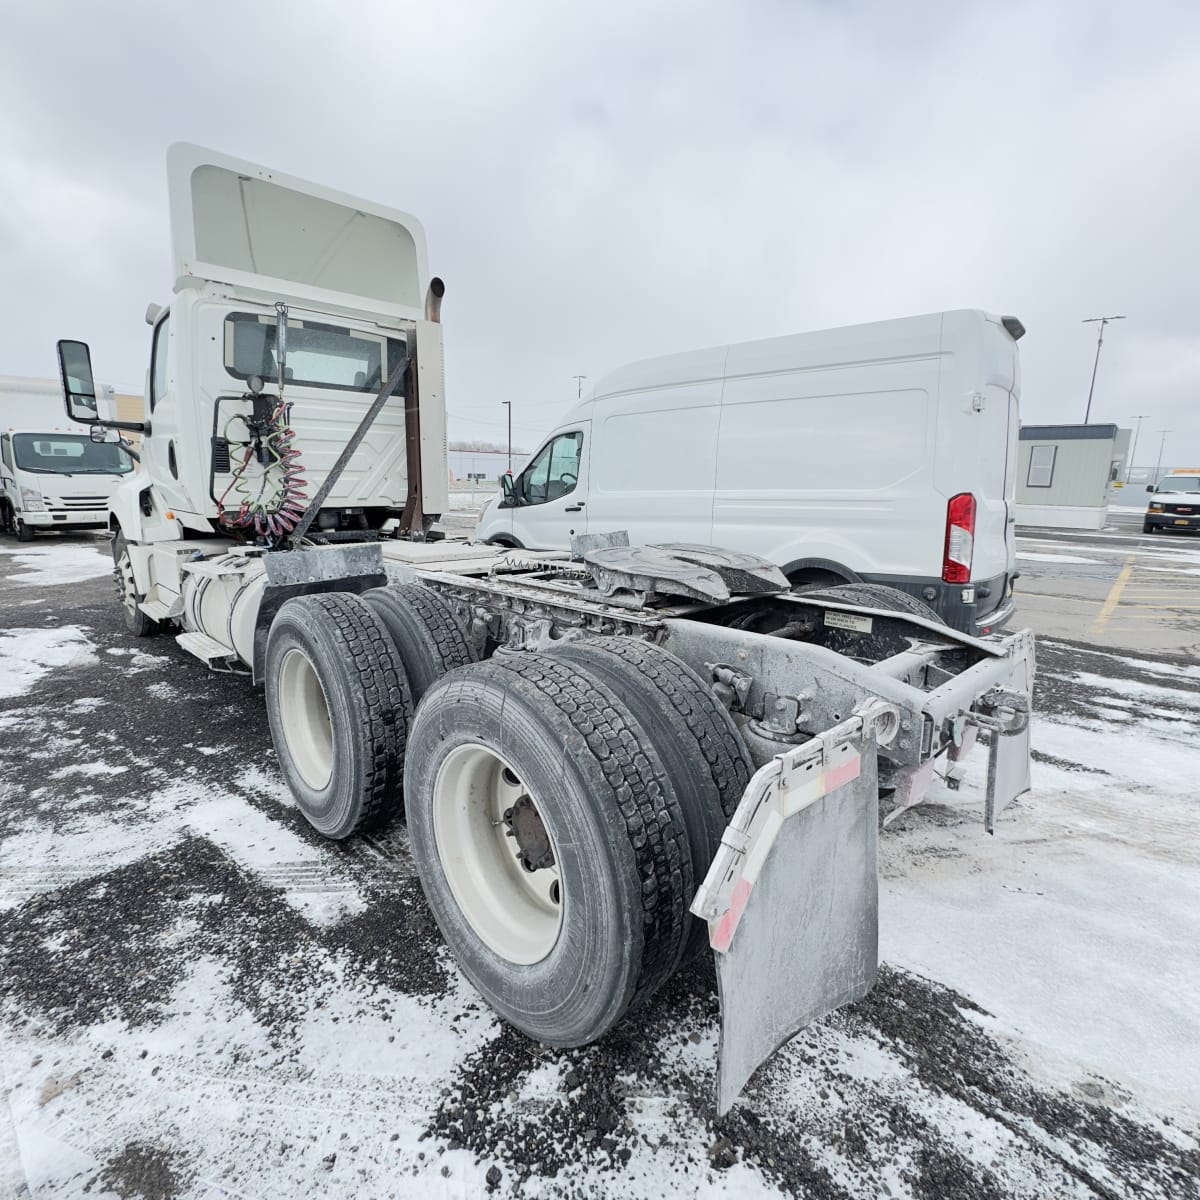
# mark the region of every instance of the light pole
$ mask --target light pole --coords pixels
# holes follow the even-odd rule
[[[1127,468],[1126,483],[1128,484],[1131,480],[1131,473],[1133,468],[1140,428],[1142,421],[1148,417],[1148,414],[1135,414],[1130,417],[1138,422],[1135,431]]]
[[[1152,481],[1153,486],[1157,487],[1159,480],[1165,444],[1165,436],[1174,431],[1168,430],[1159,431],[1162,435],[1157,463]]]
[[[502,401],[501,403],[507,407],[507,450],[508,474],[512,474],[512,401]]]
[[[577,381],[577,400],[581,399],[582,383],[588,377],[585,375],[575,375],[571,377]]]
[[[1090,416],[1090,411],[1104,332],[1105,325],[1109,322],[1126,318],[1122,315],[1085,319],[1080,323],[1099,323],[1099,334],[1095,359],[1088,398],[1084,424],[1088,423]]]

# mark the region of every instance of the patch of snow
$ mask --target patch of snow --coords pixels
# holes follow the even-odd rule
[[[93,546],[70,543],[48,543],[42,546],[13,548],[0,547],[0,554],[12,555],[19,565],[30,570],[7,575],[11,582],[28,585],[53,585],[73,583],[112,573],[113,567],[111,555]]]
[[[19,628],[0,631],[0,698],[9,698],[26,693],[44,676],[56,668],[89,666],[96,663],[95,647],[79,625],[69,625],[48,629]]]
[[[1018,551],[1017,558],[1022,559],[1038,561],[1074,564],[1103,565],[1101,560],[1062,554]]]
[[[338,880],[331,851],[307,842],[241,798],[227,794],[204,802],[186,815],[187,826],[219,846],[229,857],[270,885],[282,889],[286,900],[315,925],[331,925],[366,910],[366,900],[352,882]]]
[[[75,763],[52,772],[52,777],[59,779],[77,775],[91,776],[121,774],[128,770],[128,766],[108,764],[103,762]]]
[[[1034,749],[1091,770],[1078,772],[1034,763],[1034,790],[1001,820],[993,839],[972,821],[881,840],[881,958],[961,990],[994,1016],[988,1026],[1021,1047],[1034,1065],[1056,1053],[1075,1075],[1088,1071],[1135,1087],[1154,1103],[1186,1114],[1200,1108],[1200,1042],[1188,1032],[1200,1027],[1200,992],[1189,948],[1200,943],[1200,855],[1195,842],[1195,745],[1148,738],[1141,728],[1119,728],[1107,721],[1080,723],[1039,720],[1033,730]],[[981,805],[985,757],[974,755],[961,794],[941,793],[937,801],[976,812]]]

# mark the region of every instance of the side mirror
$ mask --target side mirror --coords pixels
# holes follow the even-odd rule
[[[98,424],[92,424],[89,428],[89,438],[92,443],[103,443],[109,440],[108,434],[108,430],[105,426]],[[117,440],[116,436],[112,440]]]
[[[1147,485],[1146,490],[1149,493],[1154,493],[1155,489],[1154,485]]]
[[[504,498],[505,502],[512,503],[515,493],[513,477],[506,472],[501,474],[498,478]]]
[[[67,415],[72,421],[89,424],[99,420],[99,414],[89,348],[86,343],[74,341],[60,341],[56,344]]]

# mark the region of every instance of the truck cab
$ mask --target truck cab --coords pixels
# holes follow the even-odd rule
[[[107,525],[109,501],[120,483],[135,472],[133,460],[121,445],[93,440],[86,426],[47,420],[52,405],[62,399],[57,384],[44,379],[0,378],[0,528],[23,541],[32,541],[37,533],[102,528]],[[108,412],[113,388],[102,385],[98,402]]]
[[[1147,491],[1150,495],[1143,523],[1143,533],[1155,533],[1161,531],[1200,531],[1200,468],[1175,469],[1155,484],[1147,485]]]

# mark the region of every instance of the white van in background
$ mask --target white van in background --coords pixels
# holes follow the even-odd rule
[[[779,564],[796,586],[865,580],[896,586],[925,601],[954,627],[985,634],[1012,616],[1015,571],[1014,514],[1020,376],[1016,341],[1025,331],[1017,319],[963,310],[718,347],[638,362],[610,373],[564,420],[515,479],[484,509],[476,533],[482,541],[535,549],[568,549],[572,535],[627,530],[632,544],[701,542],[751,552]]]
[[[92,441],[87,426],[67,424],[62,418],[62,389],[59,381],[0,376],[0,531],[15,534],[20,541],[32,541],[36,532],[107,528],[109,499],[117,484],[133,470],[134,464],[128,453],[116,443]],[[98,417],[115,417],[112,387],[105,385],[98,399]]]

